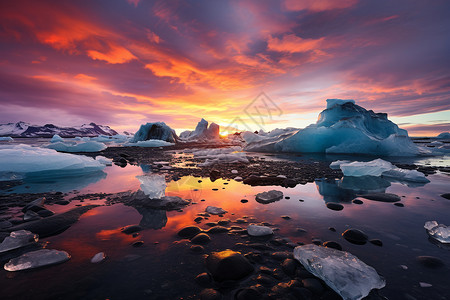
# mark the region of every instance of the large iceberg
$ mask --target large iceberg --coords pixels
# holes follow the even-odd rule
[[[342,251],[331,248],[321,247],[310,243],[309,245],[299,246],[294,249],[294,258],[298,260],[309,272],[323,280],[326,284],[341,296],[345,300],[358,300],[367,296],[372,289],[382,289],[385,285],[385,280],[379,276],[374,268],[367,265],[349,252]]]
[[[167,125],[163,122],[156,122],[154,123],[149,123],[141,125],[139,130],[135,134],[133,138],[131,139],[131,143],[135,143],[139,141],[154,140],[160,140],[168,142],[173,143],[177,142],[178,138],[174,130]]]
[[[450,139],[450,132],[442,132],[444,133],[440,133],[437,137],[439,139]]]
[[[102,143],[94,141],[89,141],[76,144],[71,143],[67,142],[63,142],[57,141],[58,142],[54,142],[44,147],[46,148],[53,149],[60,152],[70,152],[74,153],[87,152],[98,152],[106,149],[108,147],[103,143]]]
[[[220,126],[215,123],[210,124],[206,120],[202,118],[200,122],[197,125],[194,131],[185,131],[180,134],[180,139],[188,141],[208,141],[218,139],[220,138],[219,130],[220,132]]]
[[[90,157],[65,153],[60,153],[52,149],[47,149],[21,144],[17,145],[5,146],[0,146],[0,181],[4,181],[27,178],[51,178],[49,177],[60,178],[66,176],[77,176],[99,171],[105,169],[104,165]]]
[[[277,152],[327,153],[345,153],[388,156],[412,156],[427,152],[414,144],[408,136],[407,131],[399,128],[396,124],[390,121],[385,113],[375,113],[355,104],[354,100],[327,99],[327,109],[320,113],[319,118],[316,124],[312,124],[301,130],[283,133],[277,137],[273,136],[248,143],[245,150],[250,151]],[[249,142],[248,134],[243,138]]]
[[[426,183],[430,182],[425,176],[424,174],[416,170],[412,170],[402,169],[395,166],[389,162],[381,159],[378,159],[367,162],[362,162],[356,161],[352,162],[344,161],[336,161],[330,164],[334,168],[339,167],[342,171],[345,176],[361,177],[362,176],[379,176],[391,178],[401,181],[405,181],[421,183]]]

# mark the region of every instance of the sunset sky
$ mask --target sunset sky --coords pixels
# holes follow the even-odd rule
[[[318,113],[325,108],[327,98],[353,99],[365,108],[388,113],[390,119],[409,131],[410,135],[435,135],[450,129],[450,0],[349,0],[215,1],[209,0],[173,1],[119,0],[36,1],[9,0],[0,2],[0,123],[23,121],[39,124],[51,123],[66,126],[93,122],[110,126],[117,130],[136,131],[139,125],[146,122],[163,121],[176,130],[193,129],[201,117],[225,127],[238,117],[254,128],[244,109],[263,91],[280,109],[265,125],[266,131],[278,127],[303,127],[316,121]]]

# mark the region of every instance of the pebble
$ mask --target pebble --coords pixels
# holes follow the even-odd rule
[[[373,239],[369,240],[369,242],[377,246],[381,246],[379,247],[383,246],[383,244],[381,240],[377,239]]]
[[[205,244],[211,241],[211,239],[207,234],[203,233],[200,233],[198,234],[192,238],[191,237],[191,242],[194,244]]]
[[[240,202],[242,203],[246,203],[249,201],[246,199],[241,199]]]
[[[91,263],[98,263],[102,261],[106,258],[106,256],[104,252],[100,252],[96,254],[91,258]]]
[[[208,288],[201,291],[200,296],[200,300],[218,300],[222,299],[222,295],[217,291],[213,289]]]
[[[240,252],[236,252],[228,249],[224,251],[218,252],[212,252],[206,259],[206,265],[214,280],[221,282],[229,280],[239,280],[249,275],[254,271],[254,267],[250,263]]]
[[[286,220],[290,220],[292,218],[290,216],[286,215],[280,217]]]
[[[327,202],[329,203],[326,203],[327,208],[331,209],[332,210],[338,211],[343,210],[344,206],[342,204],[331,202]]]
[[[359,199],[356,199],[352,200],[352,203],[357,204],[359,205],[365,203],[361,200]]]
[[[402,203],[394,203],[395,206],[400,207],[404,207],[404,204]]]
[[[342,235],[346,240],[354,244],[362,245],[366,243],[368,239],[368,236],[362,231],[357,229],[353,229],[353,228],[345,231]]]
[[[189,226],[182,229],[178,232],[178,236],[179,236],[183,238],[191,238],[193,237],[202,231],[199,227],[195,226]]]
[[[323,243],[323,246],[329,248],[333,248],[338,250],[342,250],[342,246],[338,243],[333,241],[327,241]]]
[[[427,283],[423,282],[419,282],[419,284],[421,288],[425,288],[432,287],[432,284]]]
[[[136,241],[132,243],[132,246],[135,247],[140,247],[145,243],[142,241]]]

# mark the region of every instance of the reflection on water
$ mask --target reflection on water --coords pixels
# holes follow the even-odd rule
[[[68,293],[75,298],[92,299],[158,298],[144,292],[150,290],[156,294],[168,295],[166,299],[186,298],[202,289],[193,282],[194,276],[204,271],[203,256],[189,253],[189,244],[178,243],[176,233],[183,227],[196,224],[193,220],[208,206],[218,206],[229,212],[223,218],[231,219],[231,225],[247,226],[235,222],[243,217],[250,222],[268,222],[278,229],[275,233],[289,238],[294,242],[310,243],[313,238],[338,242],[342,247],[373,267],[387,279],[387,286],[381,292],[390,299],[444,299],[448,293],[449,268],[437,269],[426,269],[415,261],[418,255],[436,256],[450,266],[450,251],[430,242],[423,226],[426,221],[436,220],[440,223],[448,223],[449,201],[438,196],[448,191],[449,176],[438,174],[427,177],[432,182],[421,186],[410,186],[378,177],[362,178],[345,177],[340,180],[321,180],[292,188],[284,188],[276,186],[250,186],[236,181],[219,179],[213,182],[207,178],[183,177],[167,184],[166,195],[192,199],[194,204],[186,207],[181,211],[167,211],[118,204],[96,208],[81,217],[80,221],[60,235],[44,239],[53,248],[67,251],[73,256],[69,262],[48,268],[16,274],[8,279],[5,271],[0,271],[0,286],[6,299],[27,298],[31,289],[37,299],[51,298],[48,291],[54,291],[61,298],[67,298]],[[82,193],[137,191],[140,183],[136,177],[150,171],[149,166],[129,166],[122,169],[116,166],[105,168],[107,175],[77,188]],[[393,193],[400,196],[405,207],[398,207],[388,203],[365,200],[362,205],[356,205],[351,202],[357,195],[381,192]],[[382,239],[383,248],[368,243],[362,246],[349,243],[340,234],[349,228],[357,228],[364,231],[371,239]],[[279,190],[290,198],[263,205],[255,201],[255,194],[273,189]],[[227,244],[229,235],[214,235],[210,244],[205,245],[206,252],[214,251],[244,241],[240,239]],[[119,229],[130,224],[138,224],[145,229],[136,237],[122,233]],[[90,257],[103,250],[108,258],[103,263],[96,265],[89,263]],[[325,202],[342,202],[344,210],[334,211],[327,208]],[[205,223],[220,221],[220,216],[213,216],[197,225],[207,230]],[[427,289],[420,288],[419,282],[429,282],[434,287]],[[144,240],[144,246],[137,248],[131,246],[137,240]],[[307,233],[298,234],[300,226]],[[283,215],[290,215],[290,220],[282,219]],[[399,265],[405,265],[409,268],[405,271]],[[85,278],[90,278],[90,285],[85,283]],[[330,231],[328,227],[334,227],[337,232]],[[248,203],[242,203],[240,199],[247,199]]]

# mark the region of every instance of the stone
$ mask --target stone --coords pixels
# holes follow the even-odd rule
[[[327,202],[329,203],[326,203],[327,208],[331,209],[332,210],[339,211],[344,209],[344,206],[342,204],[331,202]]]
[[[270,190],[270,191],[259,193],[256,196],[256,201],[263,204],[267,204],[273,202],[281,200],[283,197],[283,192],[275,190]]]
[[[121,232],[125,233],[126,234],[132,234],[138,232],[142,230],[142,227],[138,225],[129,225],[122,228],[121,227]]]
[[[333,241],[327,241],[323,243],[323,246],[329,248],[337,249],[338,250],[342,250],[342,246],[338,243]]]
[[[211,241],[210,237],[206,234],[204,233],[200,233],[191,238],[191,242],[194,244],[205,244]]]
[[[37,242],[39,238],[38,235],[26,230],[17,230],[19,231],[15,231],[11,232],[9,236],[5,237],[2,243],[0,243],[0,253],[2,253],[23,247],[33,244]]]
[[[61,263],[66,261],[70,259],[70,256],[67,252],[63,251],[47,249],[43,249],[39,250],[26,253],[16,258],[9,260],[9,262],[4,265],[4,269],[8,271],[17,271],[30,269]]]
[[[106,256],[104,252],[100,252],[96,254],[91,258],[91,263],[98,263],[103,261],[106,257]]]
[[[247,231],[250,236],[264,236],[273,234],[273,230],[270,227],[253,224],[251,224],[247,227]]]
[[[206,259],[206,265],[214,280],[220,282],[228,280],[239,280],[249,275],[253,272],[254,268],[246,258],[239,252],[236,252],[228,249],[220,252],[212,252]]]
[[[200,296],[200,300],[218,300],[222,299],[222,295],[217,291],[213,289],[209,288],[201,291]]]
[[[397,202],[401,200],[401,199],[398,195],[390,193],[372,193],[374,194],[369,194],[361,195],[360,197],[371,200],[375,201],[386,202]]]
[[[212,206],[208,206],[205,210],[207,213],[214,215],[221,215],[227,213],[227,211],[226,211],[221,208]]]
[[[356,229],[352,229],[354,228],[350,229],[347,229],[342,235],[346,240],[354,244],[361,245],[365,244],[367,242],[368,238],[368,237],[363,231]]]

